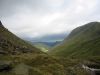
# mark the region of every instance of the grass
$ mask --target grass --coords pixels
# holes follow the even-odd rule
[[[52,57],[46,54],[37,54],[27,53],[23,53],[25,54],[16,55],[12,55],[8,57],[9,56],[2,56],[2,60],[1,58],[0,61],[2,61],[6,60],[11,61],[12,69],[11,71],[6,73],[0,72],[0,75],[4,75],[2,74],[9,75],[20,75],[18,74],[25,75],[73,75],[71,74],[80,75],[87,75],[85,71],[84,73],[84,71],[79,65],[81,62],[79,60],[75,59],[65,59],[63,58],[59,59],[61,58]]]

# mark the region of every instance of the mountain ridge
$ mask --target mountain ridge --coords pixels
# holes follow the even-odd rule
[[[100,22],[93,22],[86,24],[75,29],[71,32],[67,38],[65,38],[65,39],[62,44],[61,44],[58,46],[53,48],[50,53],[53,55],[61,57],[65,56],[63,57],[69,57],[80,58],[78,57],[82,58],[80,57],[84,58],[88,57],[90,58],[94,56],[95,58],[95,56],[99,56],[100,54],[100,50],[99,52],[100,46],[99,48],[100,42]]]

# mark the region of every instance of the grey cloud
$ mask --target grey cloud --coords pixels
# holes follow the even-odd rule
[[[23,6],[24,7],[28,8],[35,12],[42,11],[46,10],[46,5],[45,7],[46,3],[44,1],[46,0],[0,0],[0,7],[1,11],[0,12],[0,16],[6,17],[9,16],[13,15],[18,12],[17,8],[22,8],[23,10]],[[25,9],[24,8],[24,10],[25,10]]]
[[[65,38],[59,36],[55,34],[57,34],[61,35],[61,33],[68,32],[75,28],[88,22],[95,21],[100,21],[100,4],[100,0],[86,0],[88,1],[80,0],[0,0],[0,19],[3,20],[3,24],[11,31],[16,34],[20,37],[33,38],[41,37],[42,40],[44,38],[50,40],[51,37],[52,41],[54,39],[58,39],[57,37],[61,38]],[[53,38],[52,36],[53,34]],[[54,36],[55,35],[57,36]],[[47,37],[48,36],[50,37]]]
[[[0,0],[0,7],[1,11],[0,12],[0,16],[4,17],[11,16],[18,12],[17,8],[18,9],[22,8],[20,9],[25,10],[24,8],[29,9],[32,11],[34,12],[32,13],[37,13],[43,15],[43,14],[52,13],[58,10],[59,11],[63,11],[65,8],[67,6],[72,2],[68,0],[64,0],[64,3],[62,7],[56,8],[58,7],[53,7],[49,5],[49,1],[54,1],[52,0]],[[59,1],[61,0],[57,0]]]
[[[40,42],[45,42],[43,41],[48,42],[61,41],[68,36],[69,32],[64,32],[66,33],[55,34],[51,34],[39,37],[33,38],[25,37],[27,38],[24,37],[23,39],[30,41],[37,42],[42,41]]]

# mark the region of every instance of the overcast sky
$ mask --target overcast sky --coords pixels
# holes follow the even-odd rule
[[[60,35],[64,34],[65,35],[71,31],[73,29],[79,26],[92,21],[100,21],[100,0],[0,0],[0,18],[2,21],[4,25],[4,26],[17,35],[23,38],[34,38],[43,37],[49,35]],[[64,38],[63,36],[62,38]],[[60,37],[59,39],[61,39]]]

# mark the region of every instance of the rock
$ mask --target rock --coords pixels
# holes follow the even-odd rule
[[[0,54],[4,55],[8,53],[2,50],[0,50]]]
[[[10,63],[12,62],[4,61],[0,61],[0,72],[2,72],[6,71],[6,72],[11,70],[12,68],[11,64]]]
[[[0,27],[4,27],[1,21],[0,22]]]
[[[2,64],[4,65],[0,65],[0,72],[6,71],[10,71],[11,70],[11,66],[6,64]]]
[[[0,20],[0,25],[2,25],[2,22]]]

